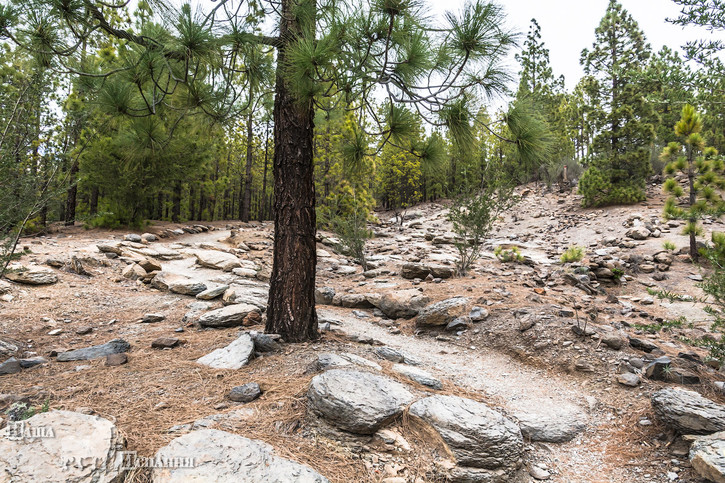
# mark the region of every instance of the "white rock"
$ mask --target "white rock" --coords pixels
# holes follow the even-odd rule
[[[254,344],[249,334],[245,333],[226,347],[220,348],[198,359],[197,363],[217,369],[238,369],[247,364],[253,356],[254,348]]]

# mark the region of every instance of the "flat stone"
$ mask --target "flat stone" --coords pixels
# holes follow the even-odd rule
[[[315,300],[316,304],[321,305],[332,305],[334,297],[336,293],[334,288],[330,287],[323,287],[315,290]]]
[[[655,413],[664,424],[684,434],[707,434],[725,431],[725,406],[704,397],[696,392],[679,388],[665,388],[653,394],[651,400]]]
[[[155,275],[151,282],[151,286],[163,291],[168,291],[185,295],[190,295],[194,296],[202,292],[207,288],[205,284],[184,276],[162,271]]]
[[[243,325],[245,319],[250,313],[255,312],[259,313],[259,309],[255,306],[248,304],[233,304],[205,313],[199,318],[198,322],[201,326],[218,328],[223,327],[233,327]]]
[[[195,481],[199,482],[278,483],[292,482],[299,483],[328,483],[327,479],[310,468],[294,461],[277,456],[273,447],[260,441],[253,440],[228,432],[211,429],[203,429],[188,433],[173,440],[156,453],[156,459],[185,459],[193,462],[193,467],[179,468],[153,468],[151,480],[155,483],[178,483]]]
[[[204,267],[226,271],[230,271],[235,268],[242,268],[242,263],[235,255],[217,250],[197,250],[192,253],[196,258],[198,264]]]
[[[133,263],[126,266],[122,271],[122,276],[130,280],[136,280],[146,277],[147,273],[140,265]]]
[[[28,369],[36,366],[45,364],[49,361],[40,355],[36,357],[19,359],[20,366],[24,369]]]
[[[124,473],[118,464],[124,447],[124,440],[117,428],[108,420],[95,416],[66,411],[53,411],[39,413],[24,421],[25,429],[32,433],[40,434],[45,437],[13,438],[0,438],[0,465],[3,481],[35,482],[114,483],[122,480]],[[94,462],[89,465],[81,462]]]
[[[126,353],[116,353],[114,354],[110,354],[106,357],[105,366],[119,366],[128,363],[128,357]]]
[[[87,348],[78,349],[65,352],[59,353],[56,360],[60,362],[83,360],[88,360],[107,356],[111,354],[126,352],[130,350],[130,344],[122,339],[114,339],[104,344],[92,346]]]
[[[249,363],[254,354],[254,344],[249,334],[245,333],[226,347],[220,348],[198,359],[197,363],[208,366],[215,369],[238,369]]]
[[[403,408],[414,400],[414,396],[401,384],[384,376],[360,371],[341,369],[331,369],[313,378],[307,393],[309,408],[324,420],[340,429],[358,434],[373,434],[383,425],[402,413]]]
[[[635,387],[640,384],[641,381],[639,376],[630,372],[626,372],[618,375],[617,380],[618,383],[624,385],[624,386]]]
[[[161,349],[168,348],[172,348],[178,346],[180,342],[178,338],[165,337],[161,337],[154,340],[151,345],[152,348],[157,348]]]
[[[22,368],[20,363],[15,357],[11,357],[2,363],[0,363],[0,375],[6,375],[13,374],[21,372]]]
[[[247,286],[232,284],[225,292],[223,296],[223,302],[225,305],[238,304],[244,304],[256,306],[261,312],[267,309],[269,287],[265,285],[259,285]]]
[[[200,293],[196,295],[196,298],[202,300],[211,300],[223,295],[229,287],[228,285],[220,285],[215,287],[207,289]]]
[[[716,483],[725,483],[725,432],[719,432],[711,435],[697,438],[693,443],[690,449],[689,456],[691,465],[697,472],[701,476],[707,480]]]
[[[392,370],[402,375],[415,382],[439,391],[443,386],[441,381],[433,376],[429,373],[421,369],[402,364],[396,364],[392,366]]]
[[[58,277],[52,269],[38,266],[29,266],[29,267],[14,265],[10,265],[4,275],[6,279],[19,283],[30,285],[42,285],[53,284],[58,281]]]
[[[378,371],[382,371],[382,367],[376,363],[354,354],[348,353],[334,354],[336,353],[323,353],[318,355],[317,364],[317,370],[323,370],[358,365],[356,366],[365,367]]]
[[[153,323],[160,322],[166,319],[166,316],[162,314],[145,314],[141,320],[142,323]]]
[[[228,396],[230,400],[237,402],[247,403],[252,401],[258,398],[261,394],[261,390],[259,386],[256,382],[252,382],[239,386],[233,387]]]
[[[522,434],[530,441],[560,443],[569,441],[586,428],[586,415],[582,412],[578,410],[562,407],[560,412],[556,414],[539,414],[531,412],[527,413],[521,412],[514,415],[518,419]]]

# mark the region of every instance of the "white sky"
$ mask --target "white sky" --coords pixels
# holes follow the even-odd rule
[[[579,61],[582,49],[591,47],[594,40],[594,31],[605,13],[609,0],[496,0],[506,9],[509,26],[522,33],[521,44],[525,38],[531,19],[535,17],[541,28],[542,40],[550,52],[551,63],[555,76],[565,75],[567,89],[571,90],[583,74]],[[681,52],[680,46],[689,41],[710,38],[719,38],[725,41],[725,32],[721,32],[715,37],[703,28],[695,27],[684,28],[665,22],[666,17],[673,18],[679,15],[679,7],[672,0],[621,0],[619,1],[638,23],[655,52],[665,45]],[[449,10],[457,11],[463,6],[465,0],[430,0],[434,13]],[[511,64],[514,70],[518,73],[518,66],[512,58]]]

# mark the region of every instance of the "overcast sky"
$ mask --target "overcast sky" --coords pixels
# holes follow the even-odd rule
[[[510,26],[523,33],[522,44],[532,18],[536,19],[540,26],[542,39],[549,51],[552,67],[556,76],[565,75],[568,90],[572,89],[583,73],[579,63],[580,54],[583,48],[590,48],[594,40],[594,32],[606,10],[609,0],[497,0],[505,8]],[[666,22],[665,18],[678,16],[679,8],[672,0],[619,0],[623,6],[637,22],[655,52],[665,45],[677,50],[687,41],[712,37],[704,28],[694,27],[683,28]],[[464,0],[432,0],[436,10],[450,9],[457,10],[464,4]],[[721,32],[717,38],[725,39],[725,34]],[[518,66],[514,64],[514,68],[518,71]]]

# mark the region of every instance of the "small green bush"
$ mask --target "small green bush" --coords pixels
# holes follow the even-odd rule
[[[582,247],[576,246],[571,246],[561,255],[560,259],[562,263],[568,263],[581,261],[583,258],[586,250]]]
[[[524,258],[520,251],[518,247],[504,248],[501,245],[495,248],[494,254],[500,261],[505,263],[516,262],[520,262],[524,260]]]
[[[664,241],[663,244],[663,248],[668,251],[672,251],[676,250],[676,246],[673,242],[669,241]]]

